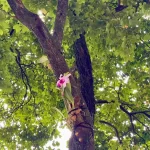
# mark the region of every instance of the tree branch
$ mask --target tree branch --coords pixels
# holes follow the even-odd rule
[[[131,117],[136,117],[134,115],[135,113],[132,114],[132,111],[131,113],[127,111],[124,107],[120,105],[120,109],[126,113],[129,117],[132,129],[133,133],[135,134],[144,141],[145,144],[148,148],[148,144],[147,146],[145,139],[138,134],[135,129],[133,122],[133,118]],[[138,121],[141,123],[139,120]]]
[[[116,127],[109,122],[108,122],[101,120],[100,119],[100,123],[102,123],[108,125],[113,128],[115,132],[120,144],[122,143],[122,140],[120,138],[119,133]]]
[[[143,123],[140,119],[133,115],[133,119],[134,118],[140,123],[144,126],[149,130],[150,130],[150,127],[149,127]],[[149,135],[150,135],[150,134],[149,133]]]
[[[59,45],[60,48],[61,46],[61,45],[63,37],[63,31],[66,19],[68,7],[68,0],[58,0],[57,9],[56,15],[54,28],[54,32],[53,36],[54,40],[56,40]]]
[[[21,62],[21,54],[19,50],[17,49],[15,50],[17,54],[17,56],[15,56],[15,59],[18,66],[19,67],[22,80],[22,81],[24,85],[26,90],[25,89],[25,93],[23,98],[24,100],[28,97],[27,93],[28,95],[28,89],[31,94],[31,88],[30,84],[29,79],[24,68],[22,67]],[[14,52],[14,51],[11,47],[10,50],[13,54]]]
[[[19,109],[23,107],[25,105],[29,103],[32,97],[32,90],[31,90],[32,88],[30,84],[30,82],[25,70],[26,69],[22,67],[21,60],[21,54],[19,50],[17,49],[15,49],[15,50],[17,54],[17,56],[15,56],[15,59],[18,66],[19,67],[22,81],[25,87],[25,93],[21,102],[20,101],[19,105],[17,101],[15,107],[11,110],[10,111],[11,113],[9,117],[15,112]],[[14,52],[14,51],[11,47],[10,50],[13,54]],[[12,97],[15,99],[14,94],[14,92]],[[29,97],[28,94],[28,93],[30,93]]]
[[[150,117],[150,115],[145,112],[144,113],[149,119]]]
[[[41,39],[39,40],[44,40],[44,38],[52,38],[49,33],[46,27],[37,14],[35,14],[26,9],[21,0],[7,0],[11,8],[15,14],[17,19],[20,21],[32,31],[33,31],[33,32],[38,38],[40,35]],[[44,29],[45,31],[45,32],[43,31]]]
[[[130,120],[131,125],[133,133],[135,133],[135,130],[132,117],[131,113],[126,110],[122,105],[120,105],[120,109],[127,114]]]
[[[103,104],[108,103],[106,104],[110,103],[114,103],[116,101],[113,100],[109,102],[110,101],[99,99],[101,100],[97,100],[96,99],[95,104]]]
[[[143,114],[149,118],[150,118],[150,114],[147,113],[150,113],[150,110],[138,111],[133,112],[135,111],[132,112],[128,112],[122,105],[125,105],[132,109],[132,108],[128,106],[132,105],[133,104],[129,104],[126,102],[124,102],[121,100],[120,99],[119,93],[118,92],[118,97],[120,104],[121,102],[120,109],[126,113],[126,115],[127,113],[129,117],[131,117],[137,114]],[[99,99],[101,100],[97,100],[96,99],[95,104],[108,104],[116,102],[114,101],[116,100],[107,101],[109,100],[105,100]],[[130,118],[130,122],[131,120],[133,118]]]
[[[81,92],[90,112],[93,117],[95,113],[95,105],[94,90],[93,83],[92,68],[90,56],[88,50],[85,39],[85,36],[82,34],[80,34],[80,38],[76,40],[76,42],[74,44],[74,50],[75,54],[76,64],[78,70],[80,83],[81,87]]]
[[[96,105],[101,104],[108,104],[115,103],[115,100],[111,100],[111,101],[99,99],[100,100],[96,100],[95,103]],[[127,102],[122,101],[124,100],[119,100],[119,101],[122,105],[133,106],[135,104],[130,104]]]
[[[129,113],[132,115],[137,114],[141,114],[139,113],[146,115],[149,119],[150,117],[150,115],[146,113],[149,112],[150,112],[150,110],[146,110],[144,111],[139,111]]]
[[[142,110],[144,111],[140,111],[130,112],[131,115],[142,114],[143,114],[149,118],[150,118],[150,115],[147,113],[150,113],[150,110]],[[127,105],[130,109],[133,109],[131,106]]]
[[[120,104],[120,109],[124,112],[129,116],[130,116],[130,113],[121,105]]]
[[[61,53],[60,48],[57,44],[58,43],[54,42],[53,38],[50,34],[47,28],[43,22],[41,20],[38,15],[33,13],[26,9],[21,0],[7,0],[9,4],[12,9],[13,13],[14,12],[17,19],[31,30],[37,38],[42,48],[47,55],[53,70],[57,78],[59,78],[60,74],[62,74],[70,71],[66,63],[64,58]]]
[[[125,6],[124,7],[123,2],[122,0],[118,0],[118,6],[115,8],[116,12],[119,12],[123,10],[129,6]]]

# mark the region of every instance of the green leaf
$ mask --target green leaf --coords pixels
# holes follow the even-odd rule
[[[17,34],[18,33],[21,31],[21,27],[20,24],[15,24],[13,27],[14,30],[15,28]]]
[[[3,30],[0,29],[0,35],[3,35]]]

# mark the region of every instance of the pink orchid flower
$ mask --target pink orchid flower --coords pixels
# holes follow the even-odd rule
[[[64,76],[61,74],[58,81],[57,82],[56,86],[61,89],[62,87],[65,88],[67,83],[71,82],[69,81],[69,77],[71,74],[64,75]]]

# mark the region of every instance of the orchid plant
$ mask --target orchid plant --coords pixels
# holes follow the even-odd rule
[[[71,75],[70,73],[66,73],[63,75],[61,74],[58,81],[57,82],[56,86],[61,90],[61,93],[63,97],[71,107],[73,110],[74,108],[74,101],[71,91],[71,86],[69,78]]]

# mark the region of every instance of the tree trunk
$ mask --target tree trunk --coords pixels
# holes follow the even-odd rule
[[[16,16],[16,18],[20,21],[32,31],[37,38],[42,48],[47,56],[57,79],[59,78],[60,74],[63,74],[70,71],[65,60],[62,54],[61,53],[60,46],[62,38],[62,33],[64,24],[64,20],[62,21],[61,22],[61,18],[56,18],[54,36],[50,34],[47,28],[43,22],[40,19],[38,15],[31,12],[26,9],[21,0],[7,0],[12,10]],[[72,150],[94,150],[94,145],[93,124],[93,119],[91,115],[84,99],[81,93],[82,93],[80,89],[80,88],[76,82],[75,78],[72,76],[70,77],[72,92],[72,96],[74,97],[74,101],[75,109],[68,109],[68,124],[71,128],[72,130],[72,136],[69,142],[69,149]],[[62,9],[66,9],[68,7],[60,7],[62,4],[62,6],[67,5],[67,0],[58,0],[58,8],[56,17],[63,17],[65,20],[64,10],[60,10]],[[58,30],[58,33],[57,30],[57,23],[58,23],[62,24],[62,30]],[[61,28],[58,24],[59,29]],[[59,15],[59,14],[63,14],[64,15]],[[68,106],[65,108],[69,108]]]
[[[95,109],[95,102],[93,88],[92,65],[91,67],[91,64],[90,55],[89,55],[86,43],[85,38],[83,34],[81,34],[79,40],[78,38],[74,44],[74,49],[76,61],[76,65],[78,70],[80,83],[80,92],[83,97],[84,101],[81,102],[79,107],[77,104],[79,100],[77,99],[75,99],[75,106],[81,109],[81,113],[77,114],[77,119],[75,123],[74,121],[72,136],[69,143],[69,150],[94,150],[94,135],[93,128]],[[85,101],[85,105],[80,105],[84,103]]]

